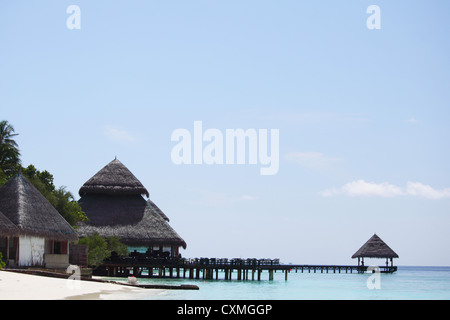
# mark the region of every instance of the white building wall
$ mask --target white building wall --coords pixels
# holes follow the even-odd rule
[[[27,236],[19,236],[19,257],[18,266],[33,266],[44,265],[45,238],[41,237]]]

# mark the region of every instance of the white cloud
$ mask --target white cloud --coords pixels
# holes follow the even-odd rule
[[[103,133],[106,137],[115,142],[124,143],[132,143],[136,142],[136,138],[131,134],[127,131],[119,128],[117,127],[106,125],[103,129]]]
[[[357,180],[346,184],[339,188],[328,189],[320,193],[323,196],[345,195],[346,196],[371,196],[386,197],[390,198],[400,196],[411,196],[420,197],[428,199],[435,199],[450,198],[450,188],[439,190],[435,189],[428,185],[417,182],[408,182],[406,188],[404,188],[385,182],[381,183],[367,182],[363,180]]]
[[[386,182],[377,184],[378,183],[367,182],[363,180],[357,180],[346,184],[340,188],[336,189],[329,189],[322,192],[321,194],[325,196],[339,195],[356,196],[371,196],[392,197],[404,194],[403,193],[402,189],[394,185],[390,184]]]
[[[417,123],[418,123],[420,122],[413,117],[412,117],[408,119],[407,118],[406,122],[414,124]]]
[[[285,156],[286,160],[300,165],[309,168],[317,170],[323,170],[332,168],[333,165],[340,161],[338,159],[325,156],[323,153],[317,152],[292,152]]]
[[[437,190],[428,185],[426,185],[416,182],[408,182],[407,185],[406,190],[409,195],[418,196],[430,199],[450,198],[450,188],[443,189],[441,190]]]

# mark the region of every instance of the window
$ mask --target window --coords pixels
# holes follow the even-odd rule
[[[69,242],[65,241],[47,240],[46,242],[45,253],[50,254],[66,254],[68,253],[67,246],[68,248],[68,243]]]

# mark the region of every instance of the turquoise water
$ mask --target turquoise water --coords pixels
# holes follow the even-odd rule
[[[286,281],[282,272],[275,273],[273,282],[268,280],[268,273],[263,272],[261,281],[241,280],[210,280],[176,279],[139,279],[140,283],[181,285],[179,284],[193,284],[198,286],[201,290],[167,290],[157,295],[151,293],[143,299],[162,299],[167,300],[174,299],[191,300],[189,299],[208,300],[284,300],[324,299],[328,300],[341,299],[385,300],[414,299],[425,299],[446,300],[450,299],[450,267],[405,267],[400,267],[395,274],[377,274],[333,273],[300,273],[290,272]],[[122,278],[106,278],[121,281],[126,281]],[[219,272],[219,278],[224,277]]]

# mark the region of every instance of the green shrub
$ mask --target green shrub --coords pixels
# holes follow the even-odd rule
[[[1,251],[0,254],[0,270],[4,267],[5,267],[6,264],[5,263],[3,260],[3,257]]]
[[[104,260],[110,258],[113,251],[119,256],[127,256],[129,253],[128,248],[125,244],[121,243],[117,237],[113,237],[105,238],[101,237],[98,233],[94,233],[94,234],[88,237],[82,238],[78,243],[87,245],[88,249],[88,265],[95,267],[99,266]]]

